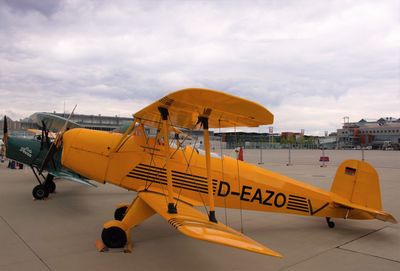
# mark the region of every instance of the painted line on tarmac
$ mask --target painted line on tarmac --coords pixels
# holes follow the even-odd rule
[[[28,245],[25,241],[13,228],[2,216],[0,216],[1,220],[5,221],[4,222],[15,235],[19,238],[32,253],[42,262],[47,269],[51,271],[52,270],[40,256]]]

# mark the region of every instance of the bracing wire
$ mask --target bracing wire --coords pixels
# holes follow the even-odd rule
[[[241,233],[243,233],[243,221],[242,208],[242,204],[240,198],[239,199],[239,203],[240,215]],[[240,177],[239,165],[239,161],[240,160],[236,159],[237,166],[237,170],[238,186],[238,191],[240,191],[241,184]],[[237,135],[236,126],[234,126],[235,139],[235,143],[236,147],[235,148],[239,147],[238,146],[238,142]]]
[[[197,143],[198,139],[198,137],[196,137],[193,147],[191,151],[191,152],[188,165],[187,169],[189,169],[192,175],[192,172],[190,167],[190,163],[193,157],[194,151],[195,151],[195,147]],[[205,213],[208,214],[208,210],[205,202],[201,193],[199,192],[198,192],[204,208],[205,209]],[[196,124],[192,130],[194,130],[196,128],[197,124]],[[186,160],[186,157],[185,158]]]
[[[154,140],[153,147],[151,148],[150,155],[151,159],[150,161],[150,165],[156,166],[156,164],[154,158],[156,149],[157,141],[158,138],[161,131],[160,127],[161,125],[161,117],[159,123],[158,121],[157,133]],[[168,203],[168,199],[165,191],[164,186],[161,182],[159,182],[162,190],[162,193],[166,202],[167,205]],[[160,173],[161,175],[161,170],[159,170],[158,172],[157,170],[157,175],[153,177],[154,181],[161,180]],[[148,185],[149,186],[145,186],[145,190],[149,189],[153,182],[152,182]],[[146,142],[146,146],[148,144],[149,140],[149,138],[147,138]],[[166,165],[165,163],[162,168],[163,170],[166,166]],[[146,185],[147,185],[147,181],[146,180]]]
[[[225,181],[224,172],[224,161],[223,154],[222,141],[221,130],[221,126],[220,124],[221,120],[218,121],[219,125],[220,143],[220,147],[221,165],[222,177],[222,181]],[[227,212],[226,201],[226,197],[224,197],[224,207],[225,221],[225,225],[228,226]]]
[[[160,119],[157,129],[157,134],[156,134],[154,142],[152,147],[150,151],[150,155],[151,159],[150,161],[150,165],[155,166],[156,166],[154,158],[157,143],[157,139],[160,132],[161,118]],[[150,183],[148,187],[147,184],[147,180],[146,183],[145,190],[149,189],[153,182]],[[155,180],[159,179],[160,172],[157,172],[157,174],[154,178]],[[146,140],[146,144],[147,146],[150,139],[150,138],[147,138]],[[165,168],[165,165],[162,167]],[[164,194],[164,189],[163,192]]]

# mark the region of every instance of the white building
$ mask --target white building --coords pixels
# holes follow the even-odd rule
[[[344,123],[342,129],[337,129],[338,145],[341,148],[352,148],[360,146],[371,146],[374,148],[382,148],[383,145],[388,143],[396,145],[400,145],[400,119],[390,118],[381,118],[376,121],[367,121],[363,119],[358,122],[350,122]]]

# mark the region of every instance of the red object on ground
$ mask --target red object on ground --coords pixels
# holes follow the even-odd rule
[[[329,157],[327,156],[321,156],[320,158],[320,162],[329,162]]]
[[[237,160],[244,161],[243,156],[243,151],[242,147],[240,147],[238,153]]]

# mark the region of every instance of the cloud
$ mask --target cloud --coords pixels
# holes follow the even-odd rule
[[[27,13],[34,12],[38,12],[45,16],[50,16],[56,12],[59,7],[60,2],[56,0],[42,0],[38,1],[34,0],[5,0],[5,2],[12,10],[12,12],[25,14]]]
[[[302,128],[311,133],[322,133],[326,130],[333,131],[339,127],[344,115],[355,121],[365,117],[376,118],[383,116],[400,117],[399,95],[400,91],[400,24],[399,3],[395,1],[332,1],[328,3],[319,1],[235,1],[234,5],[228,1],[86,1],[71,0],[67,1],[0,1],[0,113],[12,111],[16,117],[28,116],[35,111],[61,111],[65,100],[69,106],[78,102],[77,113],[106,114],[128,116],[147,104],[174,90],[190,87],[203,87],[221,90],[256,101],[264,105],[274,113],[276,130],[298,130]]]

